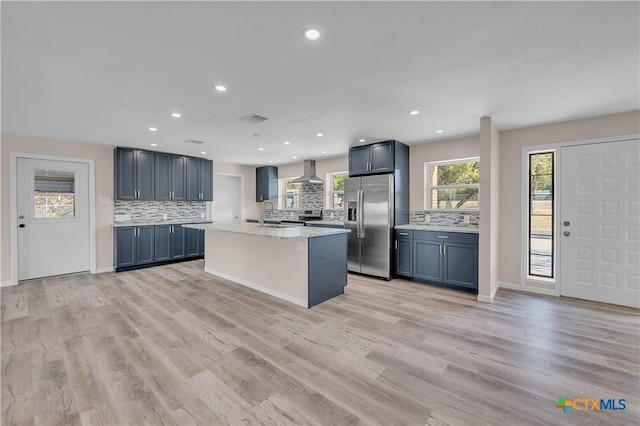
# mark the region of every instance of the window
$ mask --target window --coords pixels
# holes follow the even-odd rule
[[[554,278],[554,151],[529,153],[528,161],[529,165],[528,228],[528,275],[549,278]]]
[[[63,219],[75,217],[75,174],[70,172],[43,170],[35,170],[34,181],[34,219]]]
[[[425,197],[425,209],[442,210],[478,210],[479,184],[479,158],[474,158],[449,161],[425,163],[426,192]]]
[[[348,177],[348,172],[342,172],[330,173],[326,175],[327,195],[327,201],[326,205],[328,209],[342,209],[344,206],[344,193],[345,181]]]
[[[301,209],[301,184],[291,182],[297,178],[293,177],[291,178],[287,178],[279,179],[280,192],[279,201],[279,209]]]

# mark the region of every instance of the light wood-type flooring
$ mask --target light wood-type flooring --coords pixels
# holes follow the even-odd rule
[[[474,295],[400,280],[386,281],[351,275],[344,295],[307,310],[202,272],[202,260],[115,274],[79,274],[28,281],[2,290],[2,424],[112,425],[173,424],[457,425],[639,424],[639,319],[637,310],[575,300],[499,291],[493,304],[476,303]],[[625,398],[626,411],[571,411],[565,414],[554,407],[558,398]]]

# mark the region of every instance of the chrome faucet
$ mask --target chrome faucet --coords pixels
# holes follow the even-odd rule
[[[264,226],[265,216],[265,208],[267,203],[271,205],[270,213],[271,212],[273,212],[275,208],[273,203],[272,201],[267,199],[262,202],[261,207],[261,217],[259,221],[260,225],[260,226]]]

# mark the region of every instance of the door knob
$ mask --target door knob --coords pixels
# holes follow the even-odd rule
[[[23,228],[27,225],[23,224],[19,224],[20,229],[21,228]]]
[[[570,226],[570,222],[568,221],[564,221],[563,224],[565,226]]]
[[[565,231],[564,230],[563,235],[568,237],[569,235],[570,237],[570,233],[569,231]]]

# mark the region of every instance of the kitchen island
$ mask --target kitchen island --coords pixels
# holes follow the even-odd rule
[[[291,227],[245,223],[228,223],[218,222],[209,224],[195,224],[182,226],[205,231],[205,271],[212,274],[304,307],[311,307],[344,293],[344,288],[347,283],[347,234],[350,230],[295,226]]]

